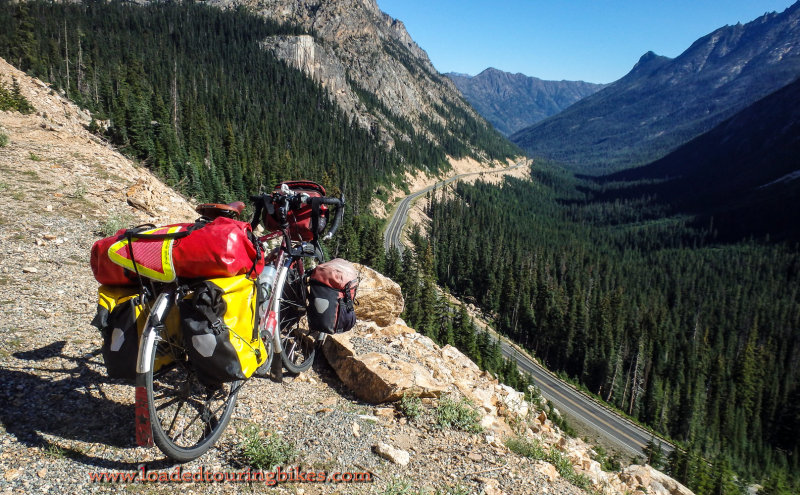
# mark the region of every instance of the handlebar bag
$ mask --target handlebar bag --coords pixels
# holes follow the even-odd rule
[[[193,291],[179,302],[184,345],[191,363],[202,383],[211,386],[230,381],[247,379],[265,362],[268,356],[264,343],[258,334],[257,301],[257,283],[244,275],[234,277],[218,278],[203,281],[193,287]]]
[[[310,241],[323,232],[327,224],[329,213],[328,205],[320,205],[315,229],[314,213],[310,204],[303,204],[298,208],[290,210],[287,214],[290,238],[294,241]],[[294,181],[285,181],[275,185],[274,193],[280,192],[282,184],[286,184],[289,189],[296,193],[304,193],[312,197],[326,197],[326,192],[323,186],[314,182],[306,180],[298,180]],[[281,226],[281,219],[275,206],[268,202],[264,210],[262,219],[266,229],[272,231],[279,230]]]
[[[243,274],[258,275],[263,267],[263,258],[260,254],[250,224],[224,217],[220,217],[208,222],[176,224],[137,232],[128,237],[126,229],[119,230],[115,235],[95,242],[91,254],[91,265],[95,277],[100,284],[124,286],[138,284],[137,274],[161,282],[170,282],[178,278],[202,278],[229,277]]]
[[[143,332],[148,313],[137,288],[101,285],[98,290],[98,305],[96,314],[91,324],[100,330],[103,340],[101,351],[108,376],[114,378],[135,379],[139,339]],[[180,327],[180,321],[177,308],[173,307],[166,319],[167,338],[178,338]],[[156,357],[155,366],[156,371],[173,360],[170,355],[160,355]]]
[[[350,262],[339,258],[320,264],[309,275],[309,292],[307,304],[307,316],[310,330],[328,333],[341,333],[349,330],[355,325],[356,317],[354,306],[359,280],[358,272]]]

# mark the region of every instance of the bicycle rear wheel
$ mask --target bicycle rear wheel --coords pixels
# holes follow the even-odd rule
[[[166,336],[166,331],[158,333],[150,355],[148,371],[145,375],[145,385],[154,442],[165,455],[178,462],[186,462],[196,459],[204,453],[218,440],[231,418],[242,381],[237,381],[210,387],[201,383],[188,360],[187,355],[179,336]]]
[[[281,356],[284,366],[292,373],[298,374],[307,370],[312,366],[316,351],[315,344],[308,334],[307,325],[302,325],[302,320],[305,315],[306,290],[301,276],[297,268],[293,267],[289,271],[282,292],[280,304],[280,316],[279,327],[281,335],[282,352]]]

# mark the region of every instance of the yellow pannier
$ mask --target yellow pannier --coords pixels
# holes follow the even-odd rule
[[[209,279],[192,286],[192,292],[179,303],[184,346],[187,350],[190,362],[203,382],[210,385],[249,378],[268,356],[263,342],[258,334],[257,321],[257,293],[255,281],[243,274],[232,277]]]

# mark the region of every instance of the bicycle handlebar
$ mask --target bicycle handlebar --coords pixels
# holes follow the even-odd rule
[[[344,195],[339,198],[329,197],[311,197],[304,193],[293,193],[289,195],[277,192],[270,194],[266,193],[250,196],[250,200],[255,206],[255,210],[251,225],[254,230],[260,223],[263,209],[267,207],[267,201],[271,205],[274,200],[282,199],[290,210],[299,208],[303,205],[310,205],[313,211],[317,212],[320,205],[333,206],[336,208],[333,222],[328,231],[322,238],[322,240],[327,240],[333,237],[339,228],[343,218],[345,202]]]
[[[345,201],[343,194],[340,198],[332,198],[328,197],[318,198],[311,198],[312,209],[315,203],[320,204],[335,206],[336,210],[333,222],[327,233],[323,236],[322,240],[327,240],[333,237],[337,231],[341,223],[343,217]]]

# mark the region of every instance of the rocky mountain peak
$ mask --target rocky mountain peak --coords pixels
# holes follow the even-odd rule
[[[397,139],[410,140],[404,121],[411,125],[415,133],[423,135],[435,142],[454,111],[482,121],[480,116],[462,101],[455,86],[436,71],[425,52],[414,42],[402,22],[382,12],[374,0],[345,1],[341,0],[210,0],[212,4],[228,7],[242,5],[267,18],[298,25],[313,33],[311,38],[299,36],[279,36],[264,40],[263,46],[288,63],[304,71],[329,90],[339,105],[363,127],[372,130],[381,129],[380,137],[391,147]],[[375,104],[364,99],[364,92],[374,95],[379,103]]]
[[[606,167],[625,168],[653,161],[695,136],[710,129],[739,110],[795,80],[800,70],[800,2],[780,13],[768,13],[748,23],[722,27],[700,38],[675,59],[660,57],[651,52],[644,54],[628,74],[608,87],[600,94],[588,97],[565,112],[513,135],[512,140],[532,153],[567,164],[595,169]],[[563,146],[564,136],[570,136],[570,147]]]
[[[514,74],[490,67],[475,76],[468,76],[452,73],[447,75],[470,103],[502,133],[507,135],[557,113],[584,97],[590,95],[604,86],[580,81],[546,81],[519,73]]]

